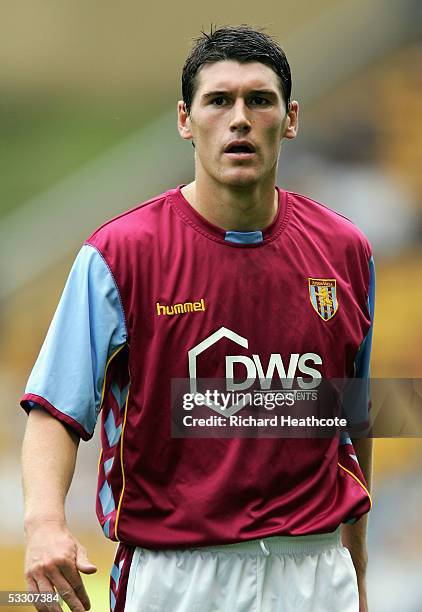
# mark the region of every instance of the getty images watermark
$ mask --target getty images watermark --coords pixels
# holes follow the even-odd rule
[[[338,391],[319,380],[317,388],[307,388],[302,379],[294,380],[285,379],[277,388],[266,380],[253,380],[236,384],[234,380],[201,380],[179,379],[173,382],[172,397],[172,433],[174,437],[300,437],[316,436],[331,437],[341,430],[346,430],[351,425],[346,415],[342,414],[341,406],[338,400]],[[238,391],[239,386],[246,390]]]
[[[235,390],[240,387],[233,380],[177,379],[172,382],[172,437],[328,437],[349,435],[353,437],[377,437],[422,436],[422,384],[420,380],[410,379],[321,379],[312,388],[308,388],[302,379],[285,379],[278,382],[278,388],[267,380],[252,381],[249,385],[242,383],[243,391]]]
[[[182,415],[182,422],[184,427],[267,427],[347,427],[347,420],[338,416],[331,418],[322,417],[318,418],[312,415],[301,418],[283,414],[275,414],[271,416],[257,416],[257,414],[243,414],[239,412],[240,408],[248,407],[263,409],[267,411],[273,411],[278,407],[291,407],[300,401],[316,401],[318,396],[317,391],[295,391],[287,392],[257,391],[244,393],[231,391],[223,392],[215,390],[207,390],[203,393],[184,393],[182,397],[184,411],[193,411],[194,408],[203,407],[222,410],[220,415],[212,414],[204,418],[188,414]],[[235,406],[237,414],[229,414]]]

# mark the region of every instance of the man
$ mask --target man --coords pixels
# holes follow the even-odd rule
[[[106,536],[119,542],[111,574],[111,610],[199,611],[366,611],[366,514],[370,507],[371,444],[366,440],[356,441],[354,448],[347,437],[309,439],[253,438],[176,438],[171,431],[171,382],[175,379],[226,379],[229,362],[268,364],[267,376],[285,366],[288,377],[313,372],[319,376],[339,378],[367,376],[372,328],[373,279],[371,253],[367,241],[350,222],[308,198],[282,190],[275,185],[281,140],[295,138],[298,125],[298,102],[290,100],[291,74],[284,52],[268,35],[245,26],[219,29],[198,39],[183,68],[183,100],[178,103],[178,133],[195,146],[195,179],[191,184],[173,189],[101,226],[86,242],[77,258],[21,403],[30,414],[23,449],[23,473],[26,504],[25,526],[27,537],[26,574],[29,590],[58,590],[74,612],[90,608],[79,573],[95,572],[84,550],[67,529],[63,503],[72,478],[79,438],[90,439],[100,410],[102,451],[99,468],[97,513]]]

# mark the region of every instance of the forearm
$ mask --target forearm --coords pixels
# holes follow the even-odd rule
[[[66,524],[64,508],[65,500],[74,472],[79,438],[68,430],[56,419],[41,409],[32,409],[29,415],[23,446],[22,459],[24,496],[25,500],[25,524],[26,540],[25,575],[28,591],[35,592],[59,593],[72,611],[79,612],[90,609],[89,598],[82,581],[80,572],[91,574],[97,569],[88,559],[84,548],[70,532]],[[63,608],[54,604],[47,609],[57,612]],[[46,610],[45,606],[35,606],[37,610]]]
[[[53,521],[59,524],[65,524],[64,502],[74,473],[79,438],[68,430],[56,419],[41,409],[32,409],[29,415],[22,450],[22,472],[25,509],[25,529],[27,530],[41,521]]]
[[[354,524],[345,524],[341,526],[342,540],[343,544],[349,549],[356,571],[359,582],[364,581],[366,573],[368,558],[367,554],[366,537],[368,518],[367,514],[362,517]],[[371,491],[372,481],[372,463],[373,441],[369,438],[353,439],[353,444],[356,454],[367,484],[368,491]]]

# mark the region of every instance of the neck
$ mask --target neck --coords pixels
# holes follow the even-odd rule
[[[240,187],[228,186],[197,175],[195,181],[182,188],[183,195],[195,210],[208,221],[225,230],[242,231],[252,231],[264,229],[273,221],[277,213],[278,205],[278,195],[274,181],[270,181],[266,184],[262,183]]]

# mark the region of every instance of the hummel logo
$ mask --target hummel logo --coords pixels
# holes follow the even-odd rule
[[[200,301],[180,303],[168,306],[166,305],[162,305],[158,302],[156,303],[157,315],[169,315],[182,314],[200,311],[205,311],[205,302],[203,297]]]

